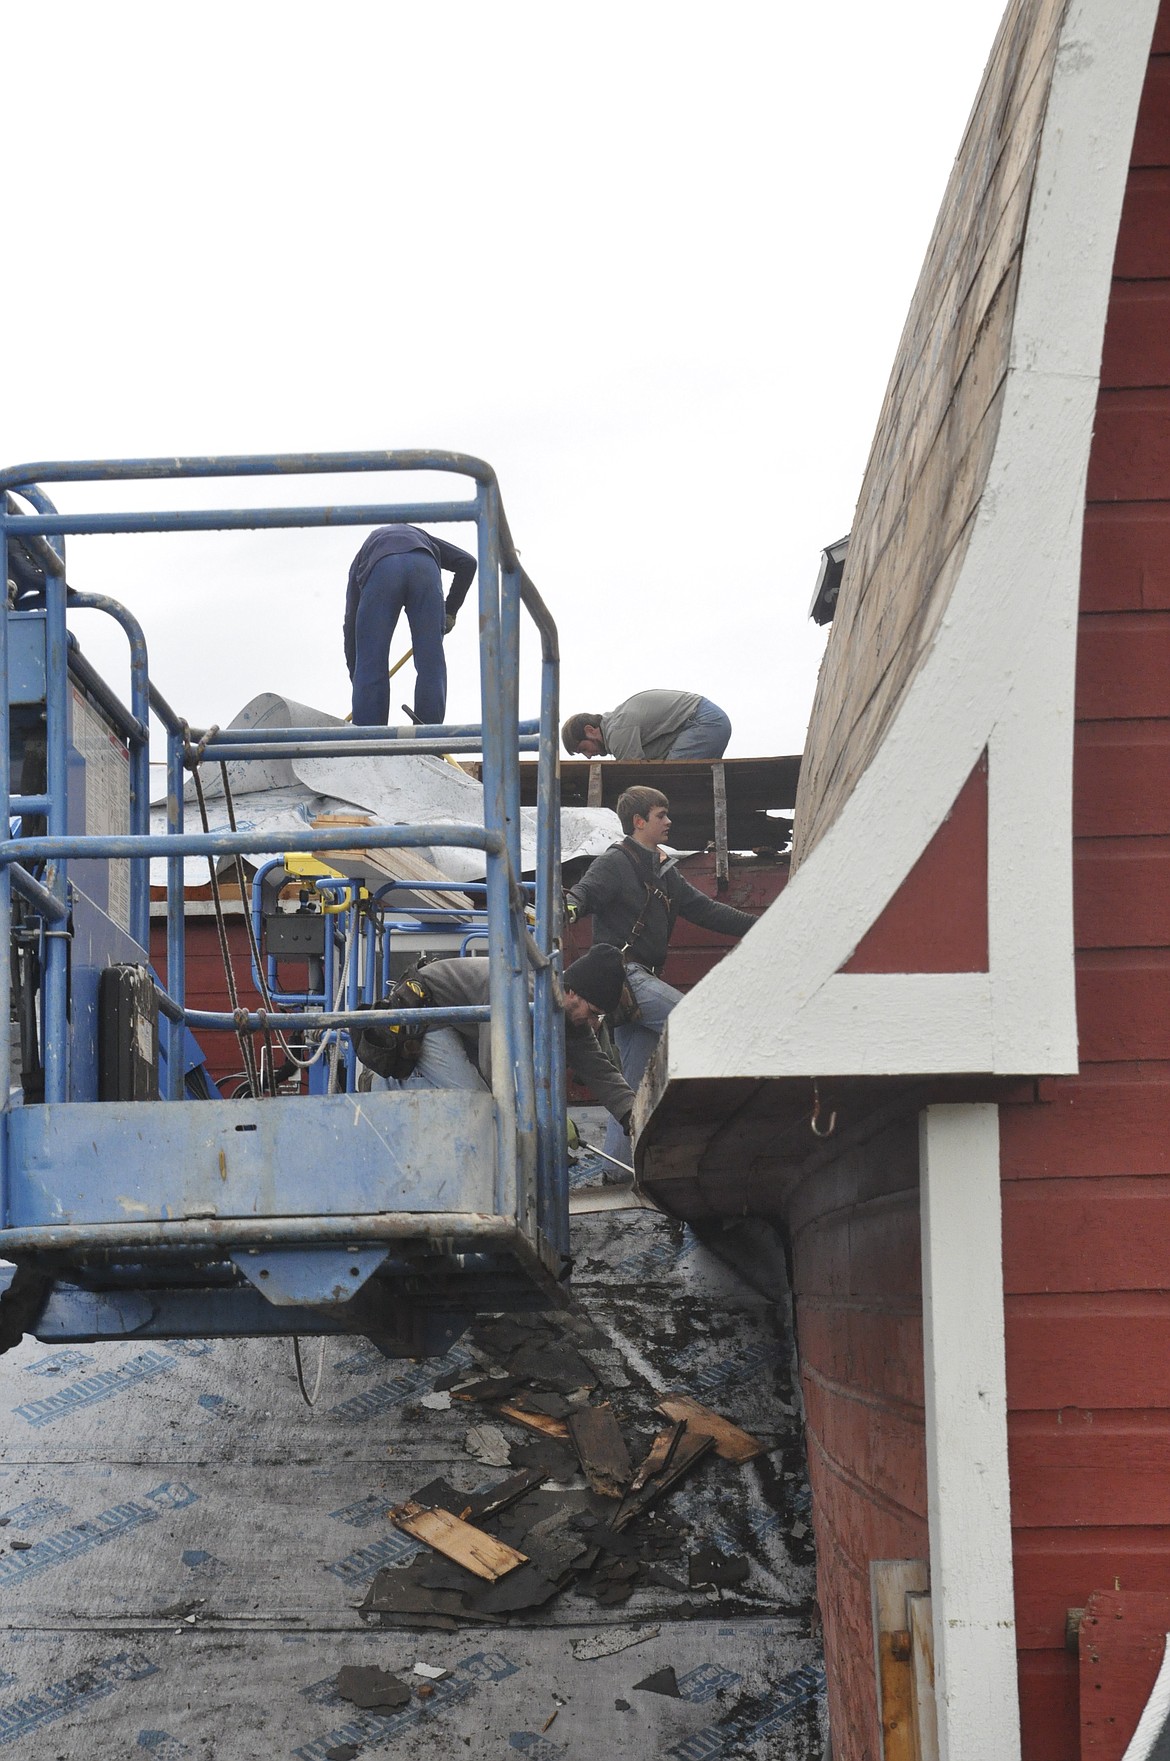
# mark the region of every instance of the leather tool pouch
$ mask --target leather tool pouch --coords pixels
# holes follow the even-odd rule
[[[360,1061],[379,1075],[400,1082],[410,1076],[417,1066],[422,1050],[425,1031],[414,1025],[375,1024],[364,1030],[358,1039],[357,1054]],[[392,987],[388,997],[379,1000],[375,1006],[380,1009],[426,1008],[431,1002],[431,993],[416,968],[403,975]]]

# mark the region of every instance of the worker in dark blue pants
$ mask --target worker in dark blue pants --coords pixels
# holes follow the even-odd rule
[[[476,572],[476,560],[463,550],[416,527],[401,525],[380,528],[366,540],[350,568],[344,626],[345,655],[353,686],[352,719],[355,725],[368,726],[388,723],[390,646],[399,617],[404,610],[410,627],[416,676],[414,710],[417,721],[431,725],[443,723],[446,705],[446,670],[442,638],[450,631]],[[440,569],[452,571],[453,583],[444,602]]]

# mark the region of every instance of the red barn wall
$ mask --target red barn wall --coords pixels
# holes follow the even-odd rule
[[[215,918],[188,917],[186,925],[186,1004],[193,1009],[227,1010],[230,1006]],[[240,1077],[242,1061],[238,1039],[233,1032],[211,1032],[201,1029],[194,1033],[205,1055],[209,1071],[217,1083],[227,1082],[229,1093],[233,1076]],[[227,932],[240,1003],[253,1010],[262,1007],[260,995],[252,984],[249,945],[245,923],[240,915],[226,917]],[[165,921],[154,919],[151,925],[151,960],[165,984],[167,968]]]
[[[805,1183],[787,1212],[817,1558],[818,1596],[823,1618],[834,1761],[878,1761],[880,1753],[868,1566],[873,1559],[928,1557],[927,1531],[917,1127],[914,1119],[894,1127]]]
[[[1118,242],[1086,507],[1079,635],[1074,786],[1074,876],[1080,1075],[1040,1085],[1038,1100],[1001,1107],[1009,1433],[1024,1761],[1081,1761],[1077,1658],[1065,1648],[1066,1613],[1099,1589],[1163,1590],[1170,1586],[1170,0],[1166,0],[1154,40]],[[917,1142],[909,1127],[889,1132],[798,1190],[788,1212],[836,1761],[877,1761],[879,1754],[868,1563],[884,1557],[927,1557]]]
[[[1080,1754],[1077,1659],[1064,1648],[1066,1614],[1096,1589],[1161,1590],[1170,1585],[1170,457],[1170,4],[1163,5],[1139,116],[1116,256],[1088,486],[1079,627],[1074,796],[1074,884],[1080,1073],[1043,1087],[1039,1103],[1001,1108],[1009,1431],[1025,1761],[1078,1761]]]

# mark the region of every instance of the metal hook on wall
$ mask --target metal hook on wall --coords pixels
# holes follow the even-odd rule
[[[837,1120],[837,1113],[835,1109],[829,1114],[828,1123],[823,1128],[819,1122],[821,1114],[821,1102],[818,1081],[814,1079],[813,1086],[813,1110],[810,1120],[810,1124],[813,1134],[820,1138],[828,1138],[835,1132]]]

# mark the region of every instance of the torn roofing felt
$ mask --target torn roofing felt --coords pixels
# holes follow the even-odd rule
[[[320,815],[368,814],[374,824],[460,823],[484,825],[483,785],[460,768],[440,757],[406,754],[392,757],[281,758],[229,762],[226,766],[237,826],[242,831],[305,832]],[[338,718],[270,691],[255,696],[232,720],[229,727],[279,730],[294,727],[330,728],[344,725]],[[562,861],[596,855],[622,836],[617,814],[606,808],[568,808],[561,813]],[[475,880],[485,875],[483,855],[480,851],[425,847],[419,852],[450,880]],[[206,763],[201,769],[211,831],[228,829],[229,818],[219,763]],[[535,868],[536,808],[521,808],[521,860],[524,871]],[[194,785],[189,780],[184,793],[187,829],[200,829]],[[208,876],[204,860],[189,858],[186,864],[187,885],[203,884]],[[151,831],[166,831],[165,796],[152,802]],[[152,884],[166,884],[166,860],[152,862]]]

